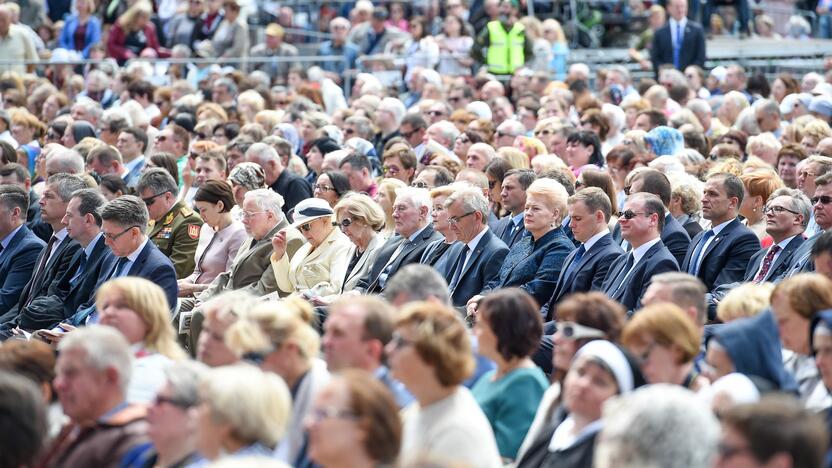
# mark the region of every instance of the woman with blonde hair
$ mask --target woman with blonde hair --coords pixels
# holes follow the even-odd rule
[[[519,136],[515,138],[513,146],[527,155],[529,161],[533,161],[536,156],[546,154],[547,150],[543,142],[537,138],[524,136]]]
[[[754,316],[762,312],[770,306],[771,293],[774,289],[774,284],[765,282],[763,283],[748,283],[742,284],[732,289],[719,302],[717,306],[717,316],[724,324],[735,320]]]
[[[556,80],[561,81],[565,80],[567,69],[567,60],[570,53],[567,40],[561,24],[555,19],[550,18],[543,21],[542,25],[543,29],[543,36],[551,45],[551,60],[549,64],[549,70],[554,72]]]
[[[20,145],[18,150],[23,150],[26,155],[26,160],[19,160],[18,163],[29,169],[30,173],[34,171],[34,164],[35,160],[41,151],[41,143],[42,139],[45,135],[47,128],[37,117],[24,108],[15,108],[10,112],[11,122],[11,135]]]
[[[709,385],[708,380],[696,371],[693,361],[700,351],[701,333],[689,316],[679,307],[671,303],[660,303],[647,306],[638,311],[623,329],[622,344],[640,360],[641,370],[649,384],[665,383],[682,386],[696,393]]]
[[[118,19],[109,32],[107,44],[107,55],[117,60],[119,65],[123,65],[127,60],[138,57],[146,57],[157,58],[170,56],[170,52],[159,45],[156,29],[151,20],[153,9],[150,3],[145,0],[139,0],[127,9]]]
[[[105,282],[96,293],[96,309],[99,315],[99,324],[115,327],[130,342],[134,355],[132,376],[127,391],[127,402],[148,403],[155,397],[156,393],[165,383],[164,369],[174,361],[184,359],[186,355],[176,341],[176,334],[170,319],[170,310],[166,296],[162,288],[150,281],[139,277],[121,277]]]
[[[804,126],[802,130],[802,138],[800,143],[808,155],[812,155],[816,153],[818,143],[825,138],[832,136],[832,130],[829,124],[824,121],[819,119],[815,119]]]
[[[252,89],[241,92],[237,98],[237,108],[244,124],[247,123],[255,122],[255,117],[257,114],[265,109],[265,100],[258,92]],[[271,127],[267,129],[267,133],[270,133]]]
[[[512,169],[529,169],[530,165],[529,156],[521,150],[513,147],[502,147],[497,150],[497,156],[504,159],[510,164]]]
[[[766,219],[765,208],[770,196],[777,190],[785,186],[780,178],[774,170],[758,170],[753,172],[741,174],[739,177],[743,183],[746,193],[739,208],[739,212],[744,218],[743,223],[757,235],[758,239],[762,240],[768,236],[766,229]]]
[[[383,210],[385,214],[385,224],[381,233],[386,237],[393,235],[395,227],[395,222],[393,218],[393,205],[396,200],[396,189],[407,187],[405,183],[400,180],[391,178],[383,178],[378,185],[378,190],[374,200]]]
[[[226,342],[231,349],[245,360],[257,364],[263,371],[279,375],[293,391],[292,413],[286,437],[281,440],[275,454],[280,460],[293,465],[306,458],[306,451],[303,421],[310,413],[314,396],[331,379],[325,363],[319,359],[320,337],[311,324],[314,315],[312,309],[294,306],[285,301],[261,303],[248,312],[245,317],[232,325],[226,333]]]

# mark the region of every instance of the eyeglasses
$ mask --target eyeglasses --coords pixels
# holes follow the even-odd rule
[[[162,142],[167,140],[167,136],[163,135],[158,135],[155,140],[158,142]]]
[[[350,410],[345,410],[333,407],[328,407],[324,408],[316,408],[309,412],[309,419],[314,422],[319,422],[325,419],[331,419],[354,420],[358,418],[355,412]]]
[[[805,177],[803,178],[810,177],[817,177],[817,174],[807,171],[803,170],[805,171],[800,171],[798,174],[799,177]]]
[[[772,212],[776,214],[780,214],[784,212],[787,212],[793,214],[798,215],[799,213],[790,209],[780,206],[765,206],[764,209],[764,213],[768,213]]]
[[[648,216],[652,215],[652,213],[642,212],[635,212],[631,210],[627,210],[620,213],[619,212],[619,217],[623,218],[627,220],[631,220],[635,218],[637,216]]]
[[[338,224],[342,230],[342,231],[346,229],[354,223],[353,219],[347,218],[346,218],[339,222]]]
[[[606,333],[598,329],[581,325],[574,322],[560,322],[557,326],[557,331],[561,333],[565,337],[572,340],[591,338],[605,338]]]
[[[197,134],[197,137],[202,140],[205,140],[211,138],[206,134],[202,133],[198,133],[200,134]]]
[[[421,130],[420,128],[416,128],[418,129],[414,129],[409,132],[401,132],[401,135],[407,139],[411,139],[410,138]]]
[[[629,196],[631,193],[631,186],[627,185],[629,186],[625,186],[623,190],[625,194],[625,195]]]
[[[320,184],[316,184],[313,186],[314,190],[325,191],[335,191],[335,188],[331,186],[328,186]]]
[[[142,200],[146,206],[150,206],[154,203],[156,199],[169,192],[161,192],[163,193],[156,194],[150,197],[146,198],[142,198]]]
[[[472,211],[465,214],[461,215],[457,217],[449,217],[448,221],[449,223],[454,225],[458,224],[461,219],[466,217],[476,212]]]
[[[461,136],[457,138],[456,141],[462,144],[466,144],[471,142],[471,141],[466,135],[464,138]]]
[[[265,213],[262,211],[257,212],[243,211],[243,218],[246,219],[250,219],[257,215],[258,214]]]
[[[288,100],[277,100],[276,103],[279,106],[286,106],[290,104],[292,102]],[[345,133],[347,133],[346,130]]]
[[[312,229],[311,222],[312,221],[309,222],[298,226],[298,229],[303,232],[308,232]]]
[[[103,236],[107,239],[114,242],[115,241],[129,231],[134,228],[140,228],[140,226],[131,226],[116,234],[112,234],[104,232],[103,231]]]
[[[498,138],[507,136],[511,137],[515,137],[517,135],[515,135],[501,131],[497,131],[496,134]]]
[[[822,196],[818,196],[811,198],[812,205],[815,205],[819,203],[826,205],[832,203],[832,196],[824,195]]]
[[[195,405],[187,403],[171,398],[157,395],[153,402],[154,406],[160,406],[166,403],[183,409],[189,408]]]
[[[416,342],[411,340],[406,339],[397,332],[393,332],[390,342],[391,346],[395,349],[400,349],[405,347],[412,346]]]
[[[444,111],[436,110],[429,110],[427,113],[432,116],[438,116],[445,115],[445,113]]]
[[[420,181],[415,181],[411,183],[411,187],[420,188],[429,188],[428,184],[426,182]]]
[[[345,128],[343,131],[344,134],[347,135],[351,135],[355,133],[355,130],[351,128]]]
[[[450,103],[453,103],[461,101],[463,98],[460,96],[452,96],[447,99]]]

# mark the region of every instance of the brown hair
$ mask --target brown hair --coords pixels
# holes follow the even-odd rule
[[[479,317],[487,324],[496,337],[498,351],[504,359],[509,360],[514,357],[522,358],[531,355],[538,347],[543,331],[539,307],[531,296],[522,290],[515,288],[506,288],[487,295],[478,306]]]
[[[402,423],[398,412],[398,408],[389,390],[376,378],[365,371],[356,369],[348,369],[340,372],[336,378],[342,380],[348,389],[351,410],[357,418],[357,424],[365,431],[364,448],[371,458],[382,465],[394,465],[400,449],[402,433]]]
[[[775,297],[782,297],[787,298],[789,307],[804,318],[811,320],[816,313],[823,310],[832,308],[832,280],[818,273],[803,273],[787,279],[777,284],[771,296],[773,301]]]
[[[194,197],[194,202],[205,202],[213,204],[221,202],[223,205],[221,213],[226,213],[230,211],[235,204],[233,193],[228,183],[224,181],[208,180],[199,188]]]
[[[578,293],[568,296],[557,306],[556,315],[558,321],[570,321],[606,332],[606,339],[614,342],[618,341],[625,322],[625,310],[622,305],[612,300],[604,294],[599,292],[591,292],[587,293]]]
[[[45,343],[40,341],[9,340],[0,347],[0,370],[5,370],[13,373],[22,375],[39,385],[44,383],[51,384],[55,376],[56,355],[54,349]]]
[[[623,345],[628,347],[639,344],[646,344],[651,338],[658,344],[665,347],[675,346],[680,352],[678,365],[691,362],[698,353],[701,340],[700,334],[690,317],[683,312],[681,308],[671,303],[660,303],[647,306],[639,310],[624,327],[621,340]]]
[[[582,171],[580,177],[583,181],[583,187],[596,187],[601,189],[609,198],[612,207],[617,207],[616,191],[613,180],[609,173],[599,169],[588,168]]]

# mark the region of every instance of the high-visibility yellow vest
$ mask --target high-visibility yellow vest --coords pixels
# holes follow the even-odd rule
[[[525,62],[524,49],[524,45],[525,37],[523,33],[524,29],[523,25],[519,22],[515,22],[511,30],[507,33],[500,21],[492,21],[487,24],[489,35],[489,45],[487,51],[487,62],[488,68],[491,73],[502,74],[511,74],[518,68],[523,66]]]

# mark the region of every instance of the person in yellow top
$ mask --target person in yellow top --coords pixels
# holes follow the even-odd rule
[[[163,253],[169,257],[175,268],[178,280],[184,278],[193,272],[195,264],[195,254],[200,235],[200,230],[204,220],[183,202],[177,202],[178,184],[166,170],[159,168],[152,168],[139,179],[136,189],[147,207],[151,220],[148,227],[148,236],[151,240]]]
[[[499,0],[499,19],[488,22],[486,27],[479,34],[474,45],[471,49],[471,56],[479,63],[486,65],[489,73],[501,75],[510,75],[533,59],[533,42],[526,37],[523,25],[518,20],[518,13],[517,0]]]

